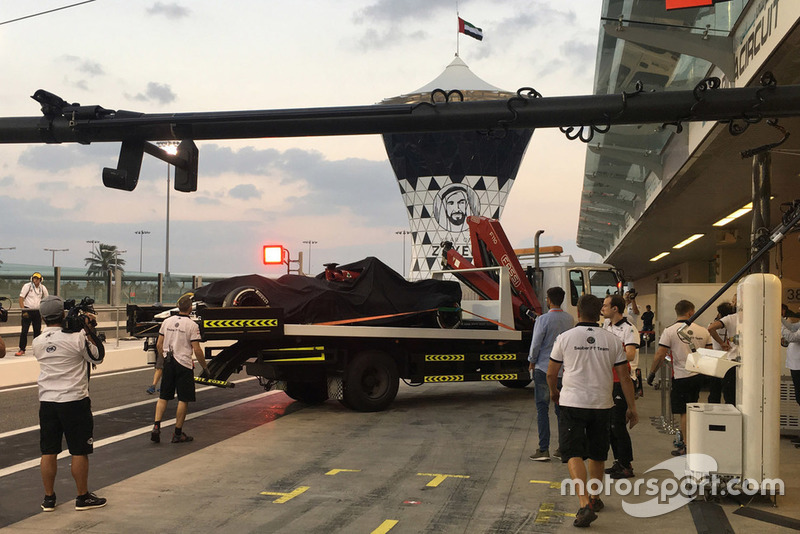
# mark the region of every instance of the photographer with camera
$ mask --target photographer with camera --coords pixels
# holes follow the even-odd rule
[[[15,356],[24,356],[26,350],[28,333],[31,326],[33,326],[33,337],[35,338],[39,336],[41,332],[41,317],[39,307],[41,301],[50,295],[43,283],[43,278],[42,274],[38,272],[34,272],[31,277],[29,282],[22,286],[19,297],[19,305],[22,311],[21,322],[22,325],[19,342],[19,349]]]
[[[77,487],[75,510],[88,510],[105,506],[106,500],[88,491],[89,454],[93,453],[93,419],[89,394],[89,379],[91,367],[103,361],[104,349],[91,325],[93,318],[90,306],[73,306],[65,318],[65,302],[59,296],[48,296],[42,300],[39,309],[44,319],[46,327],[43,333],[33,341],[33,352],[40,366],[40,374],[38,380],[40,408],[39,412],[41,460],[41,472],[45,495],[41,507],[45,512],[55,511],[56,497],[54,487],[57,470],[57,455],[62,451],[62,437],[66,438],[68,448],[72,457],[71,472]]]
[[[164,320],[161,326],[156,346],[157,353],[164,356],[164,365],[160,395],[156,407],[154,425],[150,438],[155,443],[160,443],[161,422],[169,400],[173,400],[176,390],[178,398],[175,428],[171,443],[191,442],[194,438],[182,432],[183,426],[188,410],[188,402],[195,402],[195,388],[193,355],[210,378],[211,377],[200,343],[201,338],[198,324],[190,318],[192,307],[192,296],[187,294],[177,301],[179,313]]]
[[[631,288],[629,291],[625,292],[624,297],[626,308],[626,313],[627,321],[638,330],[639,326],[638,321],[640,313],[636,300],[637,293],[635,289]]]

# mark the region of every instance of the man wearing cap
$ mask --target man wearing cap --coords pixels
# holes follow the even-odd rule
[[[211,376],[200,343],[201,338],[198,324],[190,316],[192,309],[192,296],[184,295],[177,301],[179,313],[164,320],[161,326],[156,346],[157,354],[164,356],[164,368],[162,378],[160,395],[156,405],[154,425],[149,439],[156,443],[160,443],[161,423],[168,401],[172,400],[177,392],[178,401],[174,433],[171,443],[184,443],[194,440],[182,430],[188,410],[188,403],[195,401],[194,365],[193,357],[197,359],[207,376]]]
[[[22,326],[19,343],[19,349],[15,356],[23,356],[26,350],[28,333],[32,324],[34,339],[41,334],[41,317],[39,309],[40,303],[43,299],[49,295],[47,288],[42,283],[43,278],[40,272],[35,272],[31,277],[29,282],[23,285],[19,297],[19,305],[22,312],[22,318],[21,322]]]
[[[54,487],[57,470],[57,457],[62,449],[62,437],[65,437],[71,457],[71,472],[76,484],[78,495],[75,502],[75,510],[88,510],[105,506],[106,500],[88,491],[89,454],[93,453],[93,420],[89,395],[89,377],[91,366],[103,362],[104,352],[102,344],[88,323],[80,332],[63,332],[62,327],[64,312],[64,301],[58,296],[48,296],[42,300],[39,309],[44,319],[46,327],[40,336],[34,339],[32,345],[34,355],[40,366],[38,384],[40,405],[39,414],[40,429],[41,471],[45,494],[41,507],[46,512],[55,511],[56,497]]]

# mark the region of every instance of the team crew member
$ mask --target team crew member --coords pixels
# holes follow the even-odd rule
[[[197,323],[189,317],[192,307],[191,295],[185,295],[178,300],[179,314],[171,316],[162,323],[156,347],[157,353],[164,357],[164,369],[162,377],[160,396],[156,406],[154,427],[151,433],[151,441],[160,443],[160,426],[168,401],[173,399],[177,389],[178,401],[175,430],[171,443],[182,443],[194,440],[182,431],[185,418],[188,412],[188,402],[195,402],[195,389],[193,367],[193,354],[204,370],[210,375],[200,344],[200,332]]]
[[[45,492],[45,496],[41,506],[44,511],[50,512],[56,509],[56,496],[54,487],[57,470],[57,455],[62,451],[62,435],[66,440],[71,457],[71,472],[76,484],[78,494],[75,504],[76,510],[88,510],[105,506],[107,501],[88,491],[89,454],[93,453],[93,419],[89,394],[89,366],[102,363],[104,354],[102,344],[88,325],[81,332],[65,332],[61,329],[64,312],[63,300],[56,296],[47,296],[39,305],[46,327],[42,335],[33,340],[32,348],[40,367],[38,382],[40,406],[39,412],[41,460],[41,474]]]
[[[537,419],[539,443],[538,449],[529,459],[536,461],[549,461],[550,425],[549,415],[550,395],[546,375],[552,349],[557,336],[561,334],[572,327],[574,322],[571,316],[560,308],[565,296],[565,291],[560,287],[552,287],[547,290],[546,301],[549,311],[536,319],[533,330],[532,341],[529,354],[530,369],[533,373],[535,388],[535,399],[537,411]],[[559,406],[554,404],[557,421],[559,417]],[[560,458],[560,449],[553,454]]]
[[[39,308],[41,300],[49,296],[47,288],[42,283],[43,278],[40,272],[35,272],[31,277],[29,282],[23,285],[19,297],[19,305],[22,311],[21,326],[21,331],[19,341],[19,349],[15,356],[23,356],[26,350],[28,333],[32,325],[34,339],[41,334],[41,316]]]
[[[674,306],[678,321],[663,331],[659,340],[659,345],[647,381],[650,386],[655,378],[655,373],[666,358],[668,351],[672,354],[673,373],[674,377],[670,394],[671,409],[674,414],[680,414],[680,422],[681,436],[685,440],[686,432],[686,403],[697,403],[704,378],[698,373],[687,371],[685,367],[690,350],[688,343],[679,336],[678,331],[685,325],[689,324],[688,320],[695,312],[694,304],[687,300],[681,300]],[[711,347],[711,337],[707,329],[693,322],[683,333],[690,337],[695,348]],[[675,457],[686,453],[685,443],[681,442],[676,445],[676,450],[671,452]]]
[[[789,318],[790,312],[787,307],[783,314],[781,332],[782,338],[787,342],[786,359],[786,366],[790,371],[794,387],[795,397],[796,402],[800,405],[800,322],[792,322]],[[800,447],[800,438],[793,438],[792,442],[796,447]]]
[[[573,524],[578,527],[588,527],[597,517],[596,512],[605,506],[598,496],[589,496],[587,485],[587,467],[583,460],[588,459],[588,476],[596,485],[597,495],[601,493],[605,461],[608,455],[610,414],[613,404],[612,396],[613,368],[620,367],[620,383],[628,405],[626,419],[632,428],[639,420],[635,405],[633,384],[627,369],[627,361],[622,344],[618,338],[597,325],[603,301],[589,293],[580,298],[577,305],[579,323],[572,329],[560,335],[557,339],[552,352],[547,378],[552,400],[560,405],[559,438],[562,462],[567,463],[570,476],[576,483],[580,506]],[[559,391],[557,387],[558,372],[563,368],[563,388]]]
[[[611,412],[610,433],[610,441],[615,460],[614,464],[604,471],[614,479],[634,477],[632,465],[633,455],[632,442],[626,426],[627,405],[616,367],[613,371],[613,397],[614,407]],[[638,358],[639,337],[636,330],[623,315],[625,308],[625,301],[619,294],[605,298],[601,312],[605,319],[603,328],[612,333],[622,341],[627,361],[632,362]],[[630,372],[624,369],[620,369],[621,373]]]
[[[733,317],[733,326],[735,331],[736,322],[735,319],[735,308],[731,303],[723,302],[717,306],[718,313],[714,321],[711,322],[708,328],[710,334],[712,338],[712,348],[715,350],[728,350],[723,348],[723,343],[729,344],[729,337],[727,329],[723,323],[730,324],[730,320],[725,317]],[[733,367],[726,372],[723,378],[709,377],[706,379],[709,384],[709,388],[708,403],[720,403],[724,395],[725,403],[735,405],[736,373],[736,367]]]

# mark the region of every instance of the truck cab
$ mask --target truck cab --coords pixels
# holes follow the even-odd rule
[[[562,256],[563,250],[561,246],[551,246],[538,249],[539,260],[536,261],[536,249],[516,249],[515,251],[540,302],[545,302],[545,295],[548,288],[557,286],[563,288],[566,294],[562,309],[570,314],[577,322],[577,311],[576,306],[579,298],[585,294],[592,294],[602,299],[609,295],[622,294],[624,282],[621,272],[610,264],[585,262],[575,262],[570,255]]]

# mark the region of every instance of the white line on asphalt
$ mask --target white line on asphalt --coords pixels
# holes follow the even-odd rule
[[[141,401],[94,412],[93,413],[94,416],[110,413],[134,407],[157,402],[158,396]],[[40,429],[38,425],[28,427],[2,433],[0,433],[0,439]],[[195,389],[197,394],[208,390],[216,389],[216,386],[206,386]],[[249,377],[240,380],[232,381],[232,383],[237,384],[253,380],[257,377]]]
[[[145,366],[132,369],[116,371],[105,373],[92,374],[92,379],[97,379],[136,372],[139,372],[153,369],[149,366]],[[8,389],[0,389],[0,393],[35,388],[39,387],[37,383],[25,385],[7,388]]]
[[[273,390],[249,397],[230,402],[223,405],[209,408],[195,413],[191,413],[186,416],[186,420],[189,420],[248,402],[253,401],[282,392],[279,390]],[[93,444],[95,449],[108,445],[139,435],[149,433],[152,429],[152,425],[148,425],[143,427],[97,441]],[[40,458],[35,458],[15,465],[0,469],[0,478],[40,465]],[[175,418],[162,422],[162,428],[170,426],[175,423]],[[69,452],[66,450],[57,455],[58,460],[69,456]]]

